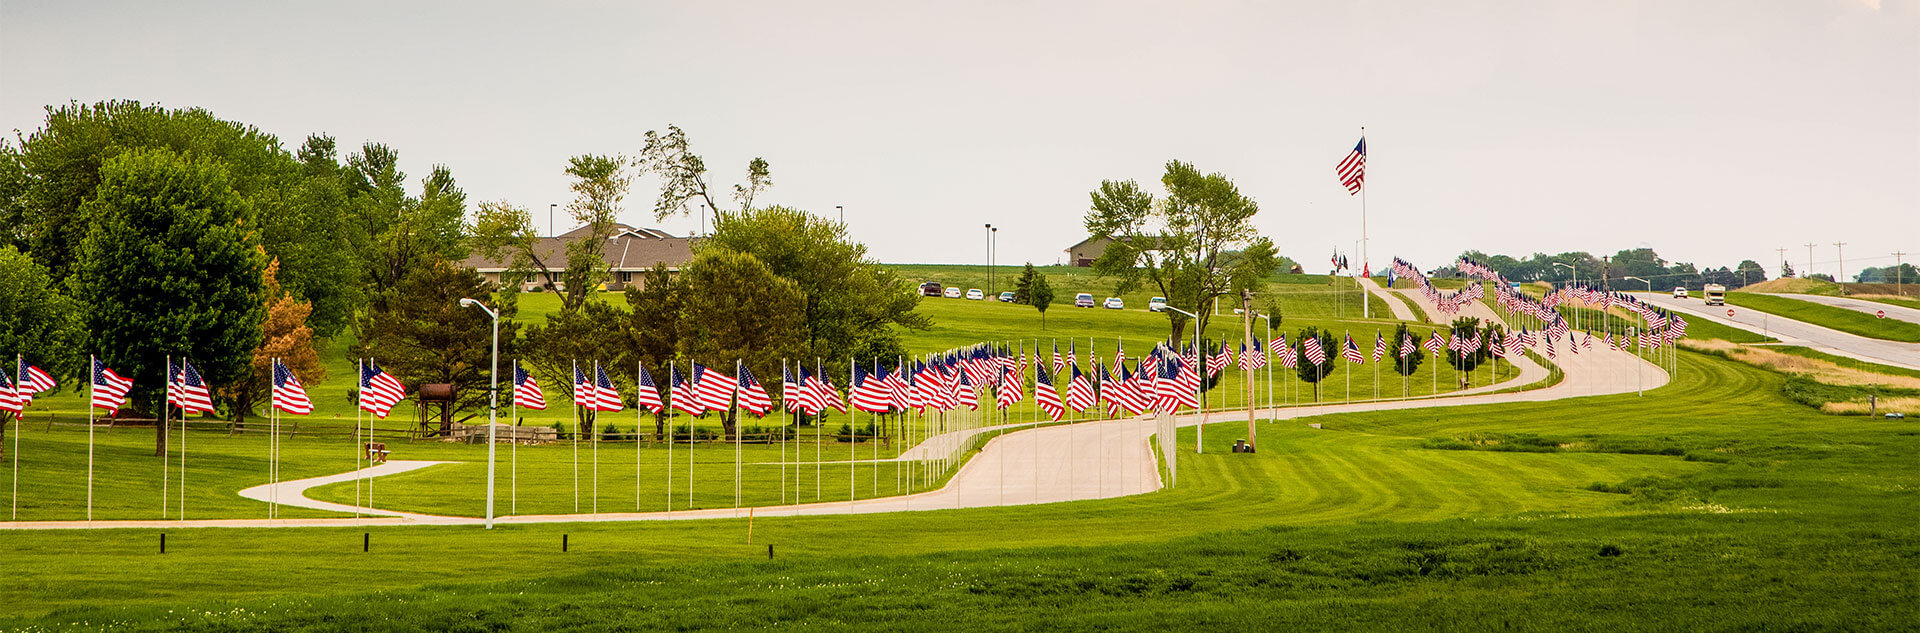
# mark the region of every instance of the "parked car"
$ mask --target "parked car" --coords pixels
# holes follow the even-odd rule
[[[922,296],[937,297],[942,295],[943,286],[937,282],[928,281],[921,284],[920,289]]]
[[[1684,287],[1676,287],[1673,291],[1673,298],[1679,298],[1683,299],[1688,298],[1688,290]]]
[[[980,289],[974,288],[966,291],[965,298],[969,300],[984,300],[984,292]]]
[[[1122,299],[1117,297],[1108,297],[1102,306],[1107,309],[1124,309],[1124,303]]]
[[[1093,296],[1089,293],[1077,293],[1074,302],[1075,307],[1093,308],[1096,304]]]
[[[1161,312],[1165,311],[1167,307],[1167,303],[1164,297],[1155,296],[1149,299],[1148,310],[1151,312]]]
[[[1015,293],[1011,291],[1005,291],[999,294],[998,299],[1001,302],[1006,302],[1010,303],[1014,301],[1015,297]]]
[[[944,296],[947,298],[960,298],[962,295],[962,291],[956,287],[947,287],[944,292]]]

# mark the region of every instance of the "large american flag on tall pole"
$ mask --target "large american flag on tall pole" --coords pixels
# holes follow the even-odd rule
[[[648,371],[642,366],[637,366],[636,391],[636,406],[652,413],[659,414],[664,410],[664,402],[661,397],[658,386]]]
[[[381,418],[387,417],[394,405],[405,398],[404,386],[398,379],[379,368],[370,358],[361,370],[359,400],[358,405],[361,409],[371,412]]]
[[[271,403],[273,407],[292,414],[303,415],[311,414],[314,409],[312,402],[303,385],[292,371],[282,363],[280,359],[276,358],[272,360],[273,385],[271,395]]]
[[[92,360],[91,403],[93,407],[105,409],[114,412],[123,405],[133,384],[132,380],[118,375],[96,358]]]
[[[171,371],[167,393],[167,401],[187,413],[210,413],[214,410],[210,391],[204,379],[190,361],[182,358],[179,365]]]
[[[1366,146],[1364,137],[1362,137],[1350,154],[1339,163],[1336,170],[1343,186],[1349,189],[1350,195],[1357,194],[1362,190],[1365,176]]]
[[[539,410],[544,410],[547,406],[544,398],[544,394],[534,377],[516,361],[513,368],[513,404],[518,407]]]

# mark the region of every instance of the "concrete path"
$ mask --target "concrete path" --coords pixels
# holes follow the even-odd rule
[[[1703,318],[1716,323],[1776,338],[1787,344],[1803,346],[1831,354],[1910,369],[1920,369],[1920,343],[1906,343],[1863,337],[1739,306],[1705,306],[1700,299],[1674,299],[1668,294],[1635,292],[1634,296],[1652,305]]]
[[[1873,316],[1878,312],[1884,312],[1887,319],[1895,319],[1920,324],[1920,309],[1911,308],[1847,297],[1782,293],[1777,296],[1787,297],[1824,305],[1857,311]]]
[[[1394,319],[1400,321],[1419,322],[1412,311],[1403,303],[1395,298],[1373,278],[1367,277],[1358,277],[1358,281],[1368,294],[1380,297],[1388,307]]]
[[[753,508],[752,516],[781,516],[859,514],[1033,504],[1116,497],[1152,492],[1164,487],[1149,440],[1157,430],[1152,416],[1037,427],[1030,422],[941,434],[907,451],[908,456],[942,455],[955,443],[966,441],[974,434],[998,430],[1010,431],[993,438],[939,490],[900,496]],[[1526,391],[1488,393],[1545,379],[1548,370],[1530,361],[1521,364],[1521,375],[1500,384],[1442,397],[1327,404],[1256,410],[1256,418],[1287,419],[1337,413],[1539,401],[1653,389],[1668,382],[1665,371],[1628,353],[1598,349],[1578,354],[1562,352],[1558,358],[1566,379],[1552,387]],[[192,521],[69,521],[0,523],[0,529],[359,526],[364,525],[479,525],[481,519],[415,514],[361,507],[360,512],[378,517],[268,520],[238,519]],[[750,510],[724,508],[670,512],[508,516],[495,519],[500,524],[708,519],[746,517]],[[350,513],[355,508],[304,498],[303,492],[316,486],[352,480],[361,473],[353,472],[246,489],[241,495],[260,500],[275,498],[288,505]],[[1244,409],[1177,416],[1173,422],[1182,427],[1201,424],[1244,422],[1248,413]],[[394,462],[368,470],[374,476],[403,472],[444,462]],[[1240,438],[1244,427],[1224,423],[1212,431]],[[1482,304],[1476,304],[1487,318],[1495,315]]]

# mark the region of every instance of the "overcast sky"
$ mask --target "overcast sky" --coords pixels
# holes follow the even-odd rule
[[[1369,142],[1368,229],[1375,266],[1396,254],[1431,268],[1470,248],[1510,254],[1653,247],[1669,259],[1719,267],[1750,257],[1774,269],[1780,247],[1802,269],[1812,241],[1815,271],[1832,273],[1840,240],[1848,269],[1891,264],[1893,251],[1920,252],[1920,0],[1736,0],[1732,1],[1151,3],[685,2],[666,3],[126,2],[0,0],[0,126],[28,133],[42,125],[44,105],[117,98],[208,110],[276,133],[290,149],[311,132],[331,133],[347,148],[372,140],[395,146],[415,183],[435,162],[449,165],[472,202],[503,199],[538,211],[568,199],[565,159],[579,153],[637,153],[647,130],[683,126],[720,187],[731,188],[753,156],[771,161],[775,186],[762,200],[830,214],[841,204],[854,234],[883,262],[982,263],[987,222],[1000,227],[998,263],[1054,263],[1080,237],[1089,194],[1103,179],[1137,179],[1157,190],[1163,162],[1177,158],[1229,176],[1260,203],[1259,229],[1316,270],[1335,247],[1350,251],[1361,235],[1361,204],[1333,176],[1365,125]],[[640,179],[623,220],[689,233],[696,219],[653,220],[656,182]]]

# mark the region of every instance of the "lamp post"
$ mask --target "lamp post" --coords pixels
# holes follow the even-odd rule
[[[1164,309],[1187,316],[1194,321],[1194,336],[1192,344],[1196,352],[1196,363],[1199,363],[1203,350],[1200,349],[1201,341],[1200,320],[1197,314],[1178,309],[1169,305]],[[1196,407],[1199,421],[1196,425],[1196,453],[1202,453],[1205,416],[1205,409]],[[1201,376],[1201,380],[1196,381],[1195,402],[1199,402],[1201,388],[1205,381],[1201,368],[1196,366],[1191,369]],[[1175,349],[1175,354],[1181,354],[1180,350]]]
[[[557,208],[557,204],[550,204],[549,217],[549,237],[557,236],[556,226],[554,222],[554,213]]]
[[[1641,281],[1647,284],[1647,291],[1651,293],[1651,282],[1650,280],[1633,276],[1626,276],[1622,279],[1632,280],[1636,280]]]
[[[462,298],[458,303],[463,307],[477,307],[482,310],[489,316],[492,326],[492,339],[489,396],[488,452],[487,468],[485,529],[492,529],[494,516],[495,463],[496,417],[498,405],[497,373],[498,349],[498,315],[496,311],[471,298]]]
[[[839,221],[843,226],[845,225],[844,212],[844,206],[836,205],[836,210],[838,211]]]
[[[993,228],[989,222],[984,225],[987,232],[987,251],[989,282],[988,294],[992,294],[994,288],[993,281],[992,254]]]

